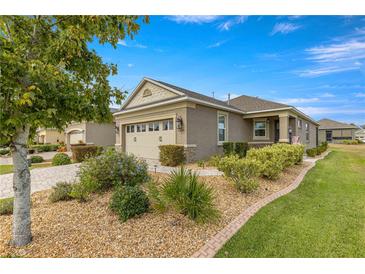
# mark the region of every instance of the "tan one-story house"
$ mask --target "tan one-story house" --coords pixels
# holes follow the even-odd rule
[[[109,146],[115,146],[115,139],[116,129],[115,122],[108,123],[104,123],[88,122],[74,122],[68,125],[65,131],[65,142],[67,149],[70,149],[71,145],[80,143],[91,144],[104,147]],[[110,108],[112,113],[116,111],[116,109]]]
[[[144,77],[135,89],[123,104],[120,110],[114,113],[115,120],[118,130],[116,136],[116,147],[125,152],[134,154],[139,157],[150,159],[159,159],[159,146],[166,144],[176,144],[184,146],[188,162],[203,159],[222,152],[222,144],[227,141],[240,142],[247,142],[253,145],[265,145],[279,142],[290,143],[304,143],[308,149],[317,146],[317,132],[318,124],[308,116],[292,106],[244,95],[227,101],[223,101],[160,81]]]
[[[365,129],[359,129],[359,130],[355,132],[355,139],[360,140],[360,141],[365,143]]]
[[[359,130],[357,126],[350,124],[340,122],[325,118],[318,121],[319,125],[319,143],[327,141],[329,143],[341,143],[345,140],[354,140],[355,138],[355,132]]]
[[[39,144],[56,144],[60,143],[65,142],[65,133],[56,129],[50,128],[37,128],[35,136],[34,141]]]

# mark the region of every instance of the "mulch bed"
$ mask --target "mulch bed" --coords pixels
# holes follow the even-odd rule
[[[51,190],[37,192],[32,195],[32,223],[33,239],[32,243],[22,248],[14,248],[8,244],[11,238],[11,216],[0,216],[0,256],[43,257],[189,257],[201,247],[213,236],[236,217],[246,208],[263,198],[287,186],[295,179],[306,164],[288,168],[277,181],[272,181],[261,179],[260,188],[252,194],[241,194],[222,176],[200,177],[206,183],[213,186],[215,190],[217,207],[220,211],[221,217],[217,223],[197,224],[180,214],[173,212],[160,213],[152,211],[144,214],[138,218],[131,219],[124,223],[120,222],[117,217],[108,207],[111,196],[111,192],[93,195],[91,201],[84,203],[79,203],[75,201],[60,202],[52,204],[47,201]],[[164,178],[166,174],[151,174],[155,177]]]

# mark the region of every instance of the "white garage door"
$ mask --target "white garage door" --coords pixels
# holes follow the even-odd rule
[[[74,131],[76,132],[71,132],[70,135],[70,144],[77,144],[81,142],[79,141],[83,141],[83,133],[78,131]]]
[[[169,144],[175,144],[175,131],[174,126],[173,119],[164,120],[142,123],[126,125],[126,152],[131,153],[138,157],[141,157],[149,159],[159,159],[159,146]]]

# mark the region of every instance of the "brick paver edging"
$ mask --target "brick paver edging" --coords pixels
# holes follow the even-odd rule
[[[256,212],[263,207],[273,201],[297,188],[302,181],[304,177],[309,170],[314,167],[316,161],[322,159],[328,155],[329,150],[320,157],[308,161],[309,165],[304,169],[301,172],[295,180],[287,187],[277,192],[272,194],[257,202],[245,210],[237,217],[230,223],[224,228],[216,234],[202,247],[198,251],[191,256],[194,258],[213,258],[218,251]]]

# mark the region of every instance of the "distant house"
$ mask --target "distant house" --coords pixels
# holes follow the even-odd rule
[[[354,140],[355,138],[355,132],[359,130],[357,126],[350,124],[340,122],[329,119],[323,119],[319,121],[318,120],[319,126],[319,143],[326,141],[330,143],[342,143],[342,141],[347,140]]]
[[[243,95],[227,101],[223,101],[180,87],[164,82],[144,77],[133,92],[125,102],[120,110],[114,113],[116,125],[118,129],[116,133],[116,147],[124,152],[131,153],[139,157],[150,159],[159,159],[159,145],[174,144],[184,146],[186,157],[188,162],[202,159],[206,159],[215,154],[222,153],[222,146],[224,142],[247,142],[251,145],[260,146],[276,143],[301,143],[310,148],[317,146],[317,134],[318,124],[307,115],[292,106],[270,101],[255,97]]]
[[[108,123],[84,122],[73,122],[66,127],[65,132],[65,143],[68,149],[70,149],[71,145],[80,143],[93,144],[100,146],[115,146],[115,132],[116,130],[114,122]],[[110,108],[112,113],[116,111],[117,109]]]
[[[359,140],[363,142],[365,142],[365,129],[361,129],[355,132],[355,139]]]
[[[36,131],[36,133],[34,141],[39,144],[56,144],[61,143],[65,141],[65,133],[56,129],[48,128],[38,128]]]

